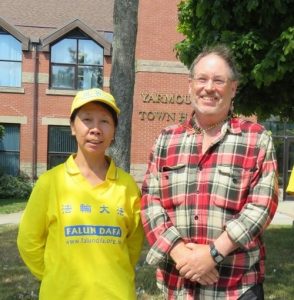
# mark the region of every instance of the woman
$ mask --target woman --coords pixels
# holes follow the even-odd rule
[[[59,165],[41,175],[32,192],[20,224],[17,242],[21,256],[32,273],[41,281],[39,300],[66,299],[75,300],[88,299],[119,299],[124,300],[136,299],[134,279],[134,268],[140,254],[143,240],[143,234],[139,210],[140,192],[133,178],[121,169],[116,167],[113,160],[104,154],[114,138],[118,115],[120,111],[111,95],[99,89],[93,89],[78,92],[72,104],[70,119],[71,130],[76,139],[78,147],[77,153],[70,156],[65,163]]]
[[[294,166],[293,166],[290,177],[288,185],[286,190],[287,194],[292,195],[294,195]]]

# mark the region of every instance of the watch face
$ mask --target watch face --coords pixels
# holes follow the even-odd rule
[[[216,257],[218,253],[217,252],[215,248],[211,249],[211,255],[214,257]]]
[[[216,248],[212,245],[210,251],[211,255],[216,263],[219,263],[223,261],[224,257],[220,254],[218,252]]]
[[[215,257],[215,261],[218,263],[222,262],[223,258],[219,255]]]

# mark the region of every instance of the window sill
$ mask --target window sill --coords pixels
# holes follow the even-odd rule
[[[67,90],[51,89],[46,89],[46,95],[64,95],[75,96],[77,92],[77,90]]]
[[[25,93],[24,88],[20,87],[0,87],[0,92],[3,93],[16,93],[23,94]]]

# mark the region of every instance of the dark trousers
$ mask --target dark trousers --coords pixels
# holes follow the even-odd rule
[[[244,293],[238,300],[264,300],[264,295],[263,286],[262,284],[259,284],[255,285]]]

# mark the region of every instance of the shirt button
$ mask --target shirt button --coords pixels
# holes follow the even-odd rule
[[[195,222],[196,221],[198,220],[198,216],[196,214],[194,217]]]

